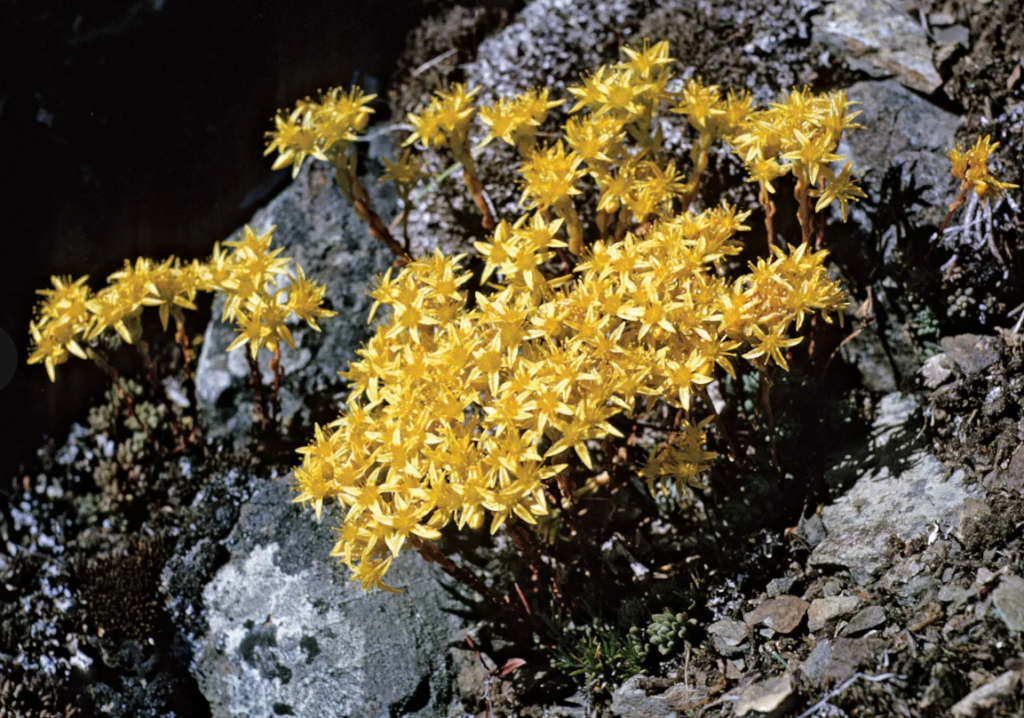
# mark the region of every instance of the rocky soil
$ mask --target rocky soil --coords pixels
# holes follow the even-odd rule
[[[475,11],[445,5],[414,33],[389,93],[396,119],[447,80],[470,81],[487,97],[544,84],[560,95],[584,70],[616,59],[619,44],[649,37],[670,39],[680,72],[751,91],[760,102],[801,83],[820,90],[849,86],[867,127],[843,148],[864,176],[869,198],[852,210],[850,223],[828,225],[835,266],[854,296],[844,343],[830,360],[807,364],[776,386],[781,476],[769,469],[762,447],[748,464],[717,468],[709,490],[683,508],[656,502],[638,488],[625,467],[580,524],[578,542],[549,547],[550,559],[572,577],[564,609],[547,604],[510,546],[478,537],[446,537],[448,551],[478,568],[499,591],[522,582],[531,617],[478,604],[434,566],[407,555],[390,573],[404,594],[364,594],[328,556],[333,528],[290,502],[289,469],[315,423],[332,420],[346,389],[337,376],[368,334],[366,287],[391,258],[367,236],[324,169],[311,165],[249,222],[259,230],[276,224],[275,241],[327,286],[333,317],[320,334],[296,329],[297,352],[285,351],[281,430],[255,437],[245,357],[223,353],[232,332],[215,321],[205,329],[197,381],[205,443],[180,455],[164,456],[125,420],[113,394],[8,482],[0,499],[0,716],[622,716],[971,716],[1024,714],[1024,333],[1024,245],[1019,192],[986,207],[968,206],[942,238],[935,231],[955,191],[943,150],[983,132],[1002,142],[995,169],[1003,180],[1024,184],[1024,22],[1014,0],[872,1],[535,0]],[[410,221],[415,250],[466,251],[478,231],[469,199],[452,178],[427,189]],[[495,143],[479,161],[487,190],[500,214],[515,211],[514,157]],[[713,157],[703,199],[755,203],[734,159],[723,152]],[[361,164],[379,212],[394,217],[397,200],[376,178],[395,132],[379,126]],[[722,386],[740,441],[764,445],[742,386]],[[138,387],[140,414],[159,438],[167,409]],[[666,145],[683,155],[690,138],[679,123],[665,122]]]

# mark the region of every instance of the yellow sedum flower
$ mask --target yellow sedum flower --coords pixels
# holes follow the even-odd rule
[[[478,146],[485,146],[496,139],[518,148],[521,154],[526,155],[532,150],[536,142],[536,130],[547,118],[549,110],[564,104],[564,100],[549,100],[547,88],[530,91],[510,98],[501,98],[492,106],[481,108],[479,112],[480,120],[488,128],[488,134]]]
[[[307,98],[297,103],[296,107],[289,112],[279,112],[274,119],[275,129],[266,133],[268,142],[264,155],[279,152],[272,166],[275,171],[291,164],[293,178],[297,175],[305,159],[311,156],[324,162],[342,154],[365,130],[373,110],[367,105],[375,99],[376,95],[364,95],[360,87],[354,87],[347,93],[339,87],[330,89],[315,102]]]
[[[475,110],[472,101],[480,88],[469,90],[463,84],[455,83],[446,91],[438,92],[427,107],[418,114],[409,113],[407,118],[414,128],[414,133],[403,143],[407,146],[418,142],[428,148],[442,148],[448,146],[454,139],[456,144],[466,137]]]
[[[247,225],[240,239],[224,243],[233,251],[225,252],[216,244],[211,260],[197,268],[197,284],[203,289],[225,297],[221,320],[236,322],[237,336],[226,350],[231,351],[247,346],[254,360],[262,347],[278,354],[282,342],[292,348],[297,348],[287,322],[292,318],[303,321],[315,331],[321,331],[316,319],[334,316],[336,312],[323,308],[325,287],[307,279],[301,267],[296,265],[295,275],[288,271],[293,259],[281,256],[282,248],[271,249],[274,227],[259,235]]]
[[[983,204],[991,197],[997,197],[1008,189],[1016,189],[1018,185],[1002,182],[995,178],[988,167],[989,158],[1000,143],[991,143],[991,135],[977,138],[975,145],[965,152],[960,146],[948,151],[947,155],[951,163],[951,174],[961,180],[963,187],[969,187]]]

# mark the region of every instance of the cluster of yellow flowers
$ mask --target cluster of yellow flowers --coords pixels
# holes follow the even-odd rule
[[[479,177],[470,145],[469,130],[476,111],[473,100],[479,89],[467,90],[464,84],[455,83],[447,92],[438,92],[428,105],[419,114],[411,113],[407,117],[415,130],[404,143],[407,147],[418,143],[429,150],[447,148],[463,170],[463,178],[469,192],[482,216],[482,223],[485,229],[494,229],[494,216],[485,197],[483,185]]]
[[[291,164],[293,177],[297,175],[305,158],[311,156],[324,161],[329,161],[345,152],[365,129],[374,110],[367,105],[375,99],[376,95],[364,95],[360,88],[356,87],[346,94],[341,88],[333,88],[322,94],[317,102],[309,98],[299,101],[294,109],[286,114],[278,114],[274,119],[276,129],[268,134],[270,140],[264,154],[268,155],[275,151],[280,152],[272,167],[276,170]]]
[[[563,104],[564,100],[548,101],[548,90],[544,88],[510,98],[500,98],[494,105],[481,108],[479,112],[481,121],[488,129],[488,134],[478,146],[482,147],[497,139],[517,148],[524,157],[536,147],[536,132],[546,119],[550,110]]]
[[[486,260],[484,275],[500,278],[489,294],[477,293],[474,308],[468,310],[462,257],[433,256],[412,262],[392,278],[389,270],[370,294],[392,310],[345,375],[353,383],[348,408],[326,432],[319,427],[295,474],[299,501],[312,503],[319,517],[324,501],[336,500],[347,512],[334,553],[348,563],[364,586],[386,587],[381,576],[410,536],[435,540],[446,525],[480,527],[489,513],[492,533],[513,515],[531,524],[547,512],[544,483],[568,467],[570,448],[585,467],[595,468],[587,441],[622,436],[613,418],[649,412],[661,401],[688,414],[719,366],[733,375],[736,352],[746,345],[745,359],[787,367],[783,352],[801,340],[787,337],[787,329],[816,311],[826,317],[846,306],[845,294],[822,266],[826,252],[810,252],[804,244],[759,261],[749,273],[731,281],[716,273],[721,260],[742,250],[735,236],[747,214],[726,206],[696,214],[659,217],[642,238],[630,232],[620,242],[596,242],[572,277],[550,277],[539,268],[559,245],[563,220],[548,221],[537,213],[500,224],[490,242],[477,245]],[[654,455],[643,473],[652,491],[668,482],[696,484],[714,454],[704,449],[705,423],[686,420],[674,438]]]
[[[951,163],[951,174],[962,182],[962,192],[972,190],[983,204],[990,197],[997,197],[1008,189],[1018,188],[1018,185],[1002,182],[995,178],[988,167],[988,160],[1000,143],[991,143],[991,136],[987,135],[983,138],[979,137],[974,146],[965,151],[959,146],[949,150],[947,156]]]
[[[345,374],[353,386],[345,410],[329,427],[318,427],[295,472],[296,501],[311,504],[320,518],[325,502],[338,504],[344,516],[332,554],[346,563],[362,586],[389,589],[383,577],[402,548],[438,539],[445,526],[497,529],[507,522],[535,523],[549,512],[547,493],[564,471],[597,472],[590,442],[622,438],[623,421],[669,406],[681,413],[677,429],[655,450],[641,472],[651,491],[702,485],[701,476],[716,455],[705,447],[708,418],[696,417],[697,400],[713,413],[705,388],[720,369],[734,377],[737,357],[748,359],[761,373],[776,365],[787,371],[786,351],[802,341],[794,334],[813,313],[829,321],[849,304],[843,290],[825,269],[826,251],[815,251],[807,242],[776,248],[739,277],[726,277],[726,260],[743,250],[737,235],[749,213],[724,204],[698,213],[688,212],[712,139],[725,139],[756,167],[763,158],[800,177],[826,178],[818,208],[857,198],[854,184],[842,190],[832,170],[834,144],[851,125],[844,95],[795,92],[767,110],[753,111],[750,99],[690,80],[678,97],[668,89],[672,59],[664,42],[625,50],[626,63],[599,69],[570,91],[576,100],[562,140],[537,147],[535,130],[554,103],[542,90],[503,100],[480,112],[489,136],[520,147],[524,215],[499,222],[487,240],[474,245],[484,261],[481,291],[469,296],[464,256],[444,257],[439,252],[410,261],[395,274],[389,270],[370,292],[375,306],[390,308]],[[431,147],[467,142],[474,92],[456,85],[413,120],[416,139]],[[657,114],[661,101],[671,101],[699,132],[693,172],[684,181],[672,160],[663,158]],[[584,229],[574,206],[588,174],[600,188],[597,227]],[[579,259],[571,272],[567,251]]]
[[[37,290],[42,297],[29,328],[33,344],[28,364],[43,363],[52,382],[55,378],[55,368],[71,357],[98,359],[90,345],[109,329],[114,331],[128,344],[137,344],[142,336],[142,314],[144,307],[156,307],[164,330],[173,316],[179,335],[184,332],[185,310],[194,310],[197,291],[215,292],[227,296],[222,320],[237,322],[239,335],[229,350],[249,344],[253,358],[261,346],[276,351],[280,340],[295,347],[285,322],[292,314],[319,332],[316,319],[335,314],[322,307],[325,288],[307,279],[299,266],[293,276],[286,270],[292,259],[279,256],[281,249],[270,250],[273,229],[259,236],[246,226],[242,240],[226,243],[233,251],[222,251],[218,244],[209,262],[185,262],[173,256],[158,263],[142,256],[108,277],[108,285],[93,295],[87,283],[88,278],[52,277],[52,289]],[[290,282],[280,289],[275,280],[285,274]]]
[[[287,321],[294,316],[319,333],[318,318],[333,316],[337,313],[322,307],[326,287],[306,278],[301,266],[296,265],[296,274],[289,274],[288,267],[293,258],[280,256],[282,249],[270,249],[273,228],[262,234],[257,234],[247,225],[240,240],[224,243],[232,252],[223,251],[217,243],[210,261],[202,266],[202,288],[223,295],[225,299],[221,320],[235,322],[238,335],[229,347],[229,352],[248,344],[251,358],[255,359],[260,348],[264,347],[277,354],[282,341],[292,348],[296,349]],[[287,277],[286,286],[278,287],[278,277]]]
[[[89,358],[89,344],[108,330],[114,330],[128,344],[136,343],[142,335],[141,313],[145,307],[157,307],[162,326],[165,330],[172,315],[179,329],[184,321],[184,309],[195,310],[194,300],[200,283],[201,268],[198,262],[184,263],[172,256],[159,264],[141,256],[133,264],[126,260],[123,269],[110,275],[106,286],[94,295],[86,283],[88,275],[73,281],[70,277],[51,277],[52,289],[37,290],[43,298],[36,307],[34,320],[29,324],[33,347],[28,359],[29,364],[43,363],[51,381],[55,381],[55,368],[68,360],[71,355],[84,359]]]

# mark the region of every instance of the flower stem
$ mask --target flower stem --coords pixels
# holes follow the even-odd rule
[[[245,351],[250,370],[250,384],[254,393],[254,417],[260,427],[261,431],[265,431],[267,426],[267,412],[265,399],[263,389],[262,377],[257,359],[252,355],[251,351]]]
[[[691,158],[693,165],[688,185],[688,189],[682,200],[681,212],[686,212],[692,202],[696,197],[699,191],[701,177],[708,164],[708,154],[714,139],[714,133],[701,132],[697,141],[691,148]]]
[[[815,243],[815,250],[821,250],[824,240],[826,225],[826,216],[824,212],[818,213],[817,231]],[[818,187],[819,191],[823,190],[825,186],[825,179],[824,175],[820,175],[818,181]]]
[[[964,203],[970,189],[970,185],[965,179],[961,184],[960,190],[955,200],[949,207],[948,211],[943,220],[938,230],[937,235],[941,238],[952,218]]]
[[[184,321],[177,323],[175,335],[175,339],[182,351],[183,363],[183,368],[185,376],[184,385],[186,396],[195,427],[198,427],[198,403],[196,389],[194,370],[192,363],[192,352]]]
[[[184,442],[179,421],[173,404],[170,400],[164,385],[160,380],[158,367],[150,352],[148,342],[140,338],[135,345],[143,360],[145,371],[156,401],[164,402],[171,423],[173,437],[178,442]]]
[[[481,226],[489,232],[495,229],[496,223],[494,216],[484,196],[484,188],[476,170],[476,166],[468,147],[463,151],[455,151],[456,160],[463,166],[463,180],[471,196],[481,215]]]
[[[113,385],[130,418],[135,419],[146,439],[147,444],[158,448],[160,453],[164,453],[166,447],[153,441],[148,427],[137,414],[134,401],[131,393],[123,383],[118,371],[109,362],[104,354],[92,348],[86,348],[87,356],[102,370],[110,376]]]
[[[281,405],[280,398],[280,386],[283,375],[283,371],[281,361],[281,349],[279,343],[273,351],[270,361],[270,367],[273,373],[273,377],[270,408],[271,416],[275,421],[280,422]]]
[[[810,186],[800,172],[794,190],[794,196],[798,203],[798,219],[800,224],[802,235],[802,243],[808,243],[812,237],[813,229],[813,216],[811,210]]]
[[[541,564],[539,552],[532,542],[526,529],[513,518],[503,524],[506,533],[513,542],[519,552],[526,560],[531,572],[533,581],[536,585],[540,583]],[[561,592],[553,574],[550,581],[552,596],[556,600],[561,598]]]
[[[768,252],[768,256],[772,257],[772,250],[775,245],[774,216],[776,209],[767,188],[766,183],[762,181],[760,184],[759,200],[765,211],[765,217],[764,221],[767,235]]]
[[[456,564],[441,551],[433,542],[424,540],[415,535],[409,535],[409,541],[426,563],[435,563],[440,566],[445,573],[497,605],[503,605],[508,602],[502,599],[498,595],[485,585],[469,570]]]
[[[358,217],[367,227],[368,231],[373,238],[385,244],[402,264],[412,259],[407,250],[394,237],[386,224],[370,205],[369,196],[356,172],[355,156],[350,160],[342,154],[331,163],[335,168],[335,179],[344,196],[348,199]]]
[[[700,387],[696,392],[713,416],[716,428],[728,445],[731,457],[734,462],[739,462],[741,455],[738,446],[723,419],[715,407],[705,387]]]
[[[770,399],[770,392],[772,385],[771,379],[768,368],[762,364],[754,362],[760,376],[760,396],[762,408],[768,423],[770,455],[773,468],[779,470],[779,465],[777,457],[775,439],[775,433],[776,427]]]

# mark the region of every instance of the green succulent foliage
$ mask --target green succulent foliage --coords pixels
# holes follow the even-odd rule
[[[690,632],[696,625],[696,620],[689,618],[685,612],[672,613],[668,608],[661,613],[655,614],[647,629],[648,643],[657,650],[663,656],[669,656],[675,653],[686,641]]]

